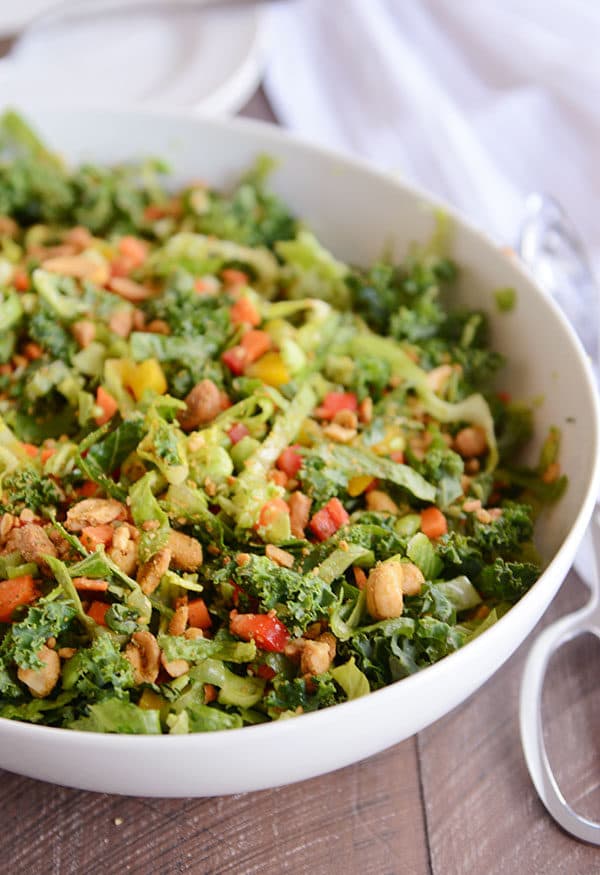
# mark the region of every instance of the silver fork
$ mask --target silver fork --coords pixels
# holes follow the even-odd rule
[[[591,598],[584,607],[561,618],[543,631],[533,645],[528,656],[521,686],[520,701],[520,724],[522,744],[530,775],[540,798],[548,811],[564,829],[581,840],[600,845],[600,824],[578,814],[564,798],[550,765],[544,742],[542,711],[542,694],[545,675],[551,657],[561,646],[578,635],[589,632],[600,638],[600,510],[597,505],[586,538],[585,548],[592,561],[576,562],[577,570],[590,588]],[[541,286],[557,300],[577,331],[586,350],[591,357],[597,380],[599,376],[598,337],[598,316],[600,297],[582,241],[558,203],[548,196],[534,195],[528,199],[527,212],[518,247],[521,257]]]

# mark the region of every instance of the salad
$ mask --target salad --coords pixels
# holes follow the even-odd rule
[[[486,313],[446,308],[459,268],[447,255],[450,229],[443,220],[431,244],[413,248],[399,264],[384,256],[368,269],[339,262],[268,188],[269,159],[263,158],[226,194],[197,181],[173,194],[160,160],[131,166],[66,168],[14,112],[5,114],[0,127],[0,716],[72,729],[129,733],[184,733],[226,729],[291,717],[352,699],[406,677],[465,645],[500,618],[539,577],[540,563],[532,543],[534,519],[544,505],[559,498],[567,484],[558,464],[559,431],[551,430],[535,467],[519,465],[519,452],[532,435],[532,411],[495,388],[504,359],[488,346]],[[502,288],[495,296],[500,310],[515,306],[514,291]]]

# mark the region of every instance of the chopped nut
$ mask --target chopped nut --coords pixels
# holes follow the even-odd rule
[[[344,409],[337,412],[334,416],[332,422],[335,424],[340,426],[345,429],[356,430],[358,423],[358,417],[354,411],[348,409]]]
[[[358,418],[360,422],[364,424],[368,424],[372,421],[373,407],[373,400],[368,396],[359,404],[358,411]]]
[[[80,320],[75,322],[71,326],[71,333],[81,348],[86,348],[94,341],[96,334],[95,324],[89,320]]]
[[[303,539],[305,536],[304,529],[308,523],[312,501],[311,499],[301,492],[298,491],[291,494],[288,503],[290,510],[290,522],[291,532],[296,538]]]
[[[242,552],[237,554],[235,558],[235,561],[238,566],[242,567],[248,564],[251,560],[251,555],[247,553]]]
[[[179,677],[188,672],[190,667],[186,659],[178,659],[167,662],[166,658],[164,653],[161,653],[161,663],[168,674],[174,678]]]
[[[19,667],[17,673],[18,679],[27,686],[30,691],[32,696],[36,698],[45,698],[55,687],[60,675],[60,659],[58,653],[44,644],[37,654],[38,658],[42,661],[43,665],[41,669],[26,669]]]
[[[475,457],[483,455],[487,448],[487,439],[484,431],[479,427],[473,427],[469,426],[460,430],[454,437],[453,447],[458,454],[465,458]]]
[[[155,683],[159,670],[160,650],[155,637],[148,630],[142,630],[134,633],[124,652],[124,657],[129,661],[133,668],[134,680],[135,684],[148,683]]]
[[[188,620],[188,616],[189,610],[187,604],[177,607],[169,623],[168,630],[169,634],[174,636],[181,635],[185,632]]]
[[[418,595],[425,581],[424,575],[418,567],[414,563],[408,562],[402,562],[402,568],[403,574],[401,583],[403,595],[409,596]]]
[[[327,641],[315,640],[305,640],[300,655],[300,669],[302,674],[315,675],[320,675],[327,671],[331,665],[330,646]]]
[[[171,552],[171,562],[173,567],[179,570],[192,572],[202,565],[203,560],[202,545],[195,539],[178,531],[172,530],[169,535],[167,542],[167,546]]]
[[[0,518],[0,540],[4,540],[8,535],[11,530],[17,522],[17,518],[9,513],[4,513]]]
[[[126,277],[111,277],[106,284],[109,290],[130,302],[135,303],[146,300],[153,295],[153,291],[148,287],[134,281]]]
[[[170,327],[166,321],[159,319],[155,319],[148,323],[145,329],[147,332],[161,334],[167,336],[171,334],[171,330]]]
[[[62,647],[57,650],[59,658],[67,660],[73,657],[77,651],[77,649],[73,647]]]
[[[44,528],[38,525],[29,523],[18,528],[11,529],[6,540],[6,552],[19,552],[26,563],[33,562],[45,565],[44,554],[55,558],[57,554],[55,546],[50,540]]]
[[[369,510],[379,512],[383,512],[397,515],[399,513],[399,509],[395,502],[385,492],[378,490],[372,490],[366,494],[366,503]]]
[[[475,515],[478,521],[483,524],[488,524],[492,522],[492,517],[486,509],[482,508],[475,512]]]
[[[278,566],[288,568],[292,568],[294,564],[294,556],[290,553],[272,544],[267,544],[265,551],[265,555]]]
[[[109,318],[108,325],[111,331],[123,338],[128,338],[133,328],[133,310],[121,308],[114,311]]]
[[[109,277],[109,269],[106,262],[84,255],[59,255],[42,261],[41,267],[49,272],[84,280],[88,280],[99,285],[104,285]]]
[[[184,637],[189,640],[193,640],[195,639],[205,637],[202,629],[195,627],[191,627],[186,629],[184,633]]]
[[[191,431],[212,421],[221,411],[221,392],[211,379],[204,379],[194,386],[185,399],[186,409],[179,411],[177,417],[181,428],[185,431]]]
[[[441,392],[446,386],[453,373],[453,369],[451,365],[447,364],[443,364],[428,372],[426,376],[426,381],[430,389],[437,393]]]
[[[74,246],[77,250],[81,251],[89,247],[93,241],[94,238],[88,229],[82,226],[75,226],[66,233],[64,239],[67,244]]]
[[[403,612],[403,589],[402,584],[404,576],[403,563],[395,561],[388,561],[374,567],[368,577],[366,587],[366,603],[369,614],[376,620],[381,620],[399,617]]]
[[[108,551],[108,555],[123,572],[129,576],[133,576],[137,567],[138,563],[137,547],[133,540],[128,540],[121,549],[115,543],[115,539],[113,536],[113,542]]]
[[[69,531],[78,532],[88,526],[96,526],[110,523],[116,520],[124,520],[127,515],[126,507],[114,499],[89,498],[81,501],[72,506],[67,513],[65,526]]]
[[[478,499],[470,499],[463,502],[462,509],[466,512],[474,512],[482,508],[482,502]]]
[[[336,423],[333,422],[323,428],[323,433],[332,440],[337,443],[348,444],[356,437],[357,432],[355,428],[346,428]]]
[[[473,475],[478,473],[480,469],[480,463],[479,459],[475,458],[469,458],[465,463],[465,470],[468,474]]]
[[[148,595],[155,591],[159,584],[162,577],[168,570],[172,555],[171,551],[168,547],[164,547],[156,553],[140,567],[137,578],[137,581],[145,595]]]

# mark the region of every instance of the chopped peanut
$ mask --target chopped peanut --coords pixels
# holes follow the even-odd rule
[[[265,551],[265,555],[273,562],[281,567],[292,568],[294,564],[294,556],[290,553],[272,544],[267,544]]]

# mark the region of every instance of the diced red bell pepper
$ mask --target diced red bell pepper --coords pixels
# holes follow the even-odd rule
[[[227,433],[233,445],[237,444],[241,439],[249,434],[249,430],[244,424],[240,423],[235,423],[228,429]]]
[[[274,678],[276,674],[276,672],[272,667],[265,664],[261,664],[256,667],[255,672],[257,676],[266,680],[270,680]]]
[[[276,462],[277,468],[284,472],[289,478],[294,478],[302,466],[303,462],[302,456],[298,451],[301,446],[297,444],[283,449]]]
[[[332,536],[340,528],[348,522],[349,516],[340,501],[336,498],[332,498],[328,503],[316,513],[313,516],[309,523],[309,528],[319,541],[323,541]]]
[[[232,610],[230,617],[230,632],[246,641],[254,640],[256,644],[260,649],[271,652],[283,652],[290,638],[287,628],[277,617],[271,614],[239,614]]]
[[[242,346],[238,345],[228,349],[222,354],[221,358],[224,363],[234,375],[238,376],[242,374],[248,361],[246,350]]]
[[[325,397],[321,406],[317,408],[316,413],[319,418],[326,419],[332,419],[339,412],[343,410],[348,410],[356,412],[358,408],[358,401],[357,397],[354,393],[334,392],[330,392]]]

